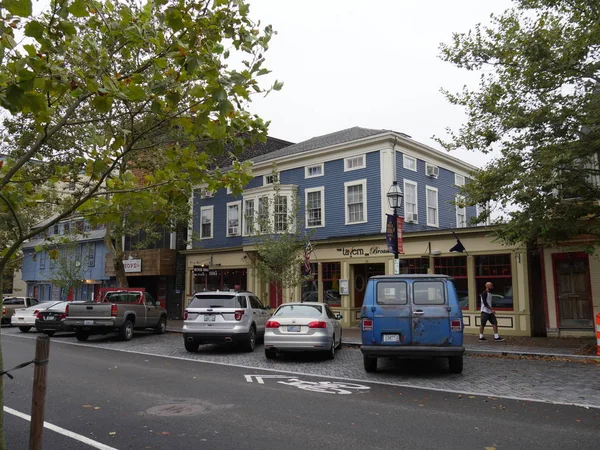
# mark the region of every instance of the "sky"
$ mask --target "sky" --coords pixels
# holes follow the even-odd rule
[[[417,141],[438,149],[443,149],[431,136],[447,137],[446,128],[458,129],[466,119],[463,108],[450,104],[440,91],[441,87],[453,92],[461,91],[463,84],[476,89],[480,74],[457,68],[439,58],[439,43],[450,43],[454,32],[467,32],[478,23],[487,24],[491,13],[500,14],[512,6],[511,0],[248,0],[251,6],[251,16],[263,25],[271,24],[278,34],[272,37],[265,65],[271,72],[269,81],[276,79],[284,82],[283,90],[253,99],[250,110],[270,122],[269,136],[294,142],[356,126],[377,129],[389,129],[407,134]],[[451,155],[481,167],[494,156],[457,149]]]

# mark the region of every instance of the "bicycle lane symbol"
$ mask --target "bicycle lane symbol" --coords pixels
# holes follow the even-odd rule
[[[295,387],[299,389],[314,392],[332,394],[347,395],[371,389],[370,387],[353,383],[330,381],[321,381],[317,382],[302,380],[295,377],[276,375],[245,375],[246,381],[251,382],[255,380],[259,384],[264,384],[264,379],[287,379],[284,381],[277,381],[277,383]]]

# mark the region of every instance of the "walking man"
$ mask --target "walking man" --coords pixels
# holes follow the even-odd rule
[[[505,341],[498,333],[497,319],[492,308],[492,296],[491,292],[493,289],[493,283],[487,282],[485,285],[485,290],[480,294],[481,314],[481,324],[480,328],[479,341],[484,341],[488,340],[484,336],[484,329],[488,320],[493,327],[494,335],[494,341],[499,342]]]

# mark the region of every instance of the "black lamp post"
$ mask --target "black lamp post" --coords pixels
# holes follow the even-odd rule
[[[396,180],[392,185],[387,194],[388,203],[393,212],[394,248],[395,272],[398,271],[399,266],[397,261],[399,253],[398,250],[398,223],[399,212],[401,205],[403,197],[403,193]]]

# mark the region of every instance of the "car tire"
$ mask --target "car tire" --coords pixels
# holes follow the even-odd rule
[[[44,334],[48,336],[49,337],[50,337],[54,336],[55,332],[54,330],[50,330],[48,331],[44,331]]]
[[[274,349],[265,349],[265,357],[270,360],[275,359],[276,357],[276,350]]]
[[[75,332],[75,336],[78,341],[87,341],[89,337],[89,333],[85,332],[81,330],[76,329]]]
[[[461,356],[452,356],[448,358],[449,364],[449,372],[451,373],[458,374],[462,373],[463,369],[463,355],[459,355]]]
[[[32,327],[30,326],[19,326],[19,330],[24,333],[25,333],[29,332]]]
[[[256,329],[252,325],[249,332],[247,341],[244,344],[244,350],[247,352],[253,352],[255,348],[256,344]]]
[[[192,353],[197,352],[198,349],[200,344],[198,342],[192,341],[194,342],[184,341],[184,344],[185,348],[187,351]]]
[[[155,334],[165,334],[167,325],[167,321],[166,317],[162,316],[154,329]]]
[[[337,350],[338,348],[338,350],[342,348],[342,330],[340,330],[340,338],[339,343],[336,348]]]
[[[377,368],[377,358],[364,355],[363,354],[363,360],[365,372],[372,373],[376,372]]]
[[[333,360],[335,357],[335,351],[336,347],[335,340],[335,334],[332,338],[332,342],[331,347],[326,353],[326,359],[329,360]]]
[[[128,320],[126,320],[122,327],[119,330],[119,336],[122,341],[128,341],[132,339],[134,330],[133,323],[132,321]]]

